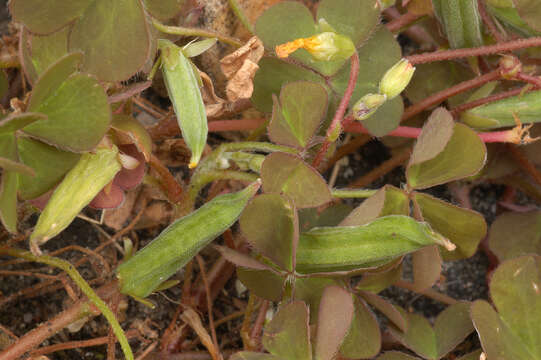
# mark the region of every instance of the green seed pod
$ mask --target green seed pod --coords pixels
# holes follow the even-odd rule
[[[454,245],[440,235],[431,230],[428,224],[416,221],[411,217],[399,215],[392,215],[379,218],[372,222],[362,226],[317,227],[301,235],[296,256],[297,265],[296,270],[301,273],[310,273],[334,271],[344,271],[375,266],[388,262],[407,253],[415,251],[425,246],[437,244],[445,246],[449,249],[453,249]]]
[[[518,117],[522,123],[535,123],[541,121],[541,90],[515,96],[504,99],[471,109],[462,113],[461,118],[462,122],[472,127],[483,129],[496,128],[517,125],[514,115]]]
[[[380,81],[379,86],[379,92],[384,95],[387,96],[387,100],[390,100],[399,95],[406,87],[409,83],[415,71],[415,68],[407,59],[403,58],[389,69],[384,75]]]
[[[44,243],[64,230],[74,219],[85,206],[89,204],[98,193],[108,184],[112,181],[117,172],[121,170],[121,165],[118,159],[118,149],[114,145],[110,148],[99,148],[93,153],[84,153],[74,167],[67,173],[62,181],[56,188],[39,218],[36,226],[30,238],[31,247],[36,254],[40,252],[38,246]]]
[[[121,265],[116,270],[121,292],[139,298],[144,298],[153,292],[165,281],[193,258],[198,252],[232,225],[238,218],[249,201],[255,194],[261,185],[259,180],[241,191],[236,193],[223,195],[215,198],[190,214],[177,220],[168,227],[150,243]]]
[[[193,168],[197,166],[207,141],[208,127],[206,113],[201,93],[199,87],[198,76],[195,72],[191,63],[183,53],[182,49],[168,40],[160,39],[157,44],[161,54],[165,84],[175,112],[179,126],[182,132],[183,137],[192,154],[190,161],[189,167]]]
[[[481,46],[483,42],[481,30],[481,22],[478,7],[477,0],[432,0],[435,14],[442,25],[452,48],[460,48]]]

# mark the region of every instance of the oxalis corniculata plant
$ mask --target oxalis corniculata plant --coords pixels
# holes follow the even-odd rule
[[[0,219],[5,228],[0,249],[6,270],[0,270],[2,277],[18,275],[41,277],[46,287],[61,281],[73,303],[27,334],[13,335],[17,324],[0,324],[0,331],[13,338],[0,349],[0,360],[35,357],[61,350],[107,344],[107,359],[115,359],[115,341],[127,359],[135,358],[129,339],[141,339],[137,358],[175,359],[179,352],[190,358],[204,359],[207,353],[193,351],[196,342],[185,342],[191,328],[213,360],[225,358],[256,360],[329,360],[335,358],[422,359],[541,359],[540,230],[541,215],[536,206],[517,205],[517,190],[538,202],[541,198],[540,147],[535,141],[541,115],[541,78],[537,75],[541,57],[541,4],[530,0],[433,0],[383,1],[321,0],[309,8],[300,1],[273,1],[257,6],[231,0],[227,4],[249,35],[239,40],[223,32],[193,26],[209,4],[178,0],[10,0],[9,7],[14,23],[1,48],[0,95],[3,103],[0,125]],[[94,250],[75,244],[67,247],[85,253],[81,259],[61,259],[46,249],[86,206],[108,210],[119,206],[130,190],[142,183],[174,206],[175,219],[157,237],[138,250],[127,235],[139,223],[151,198],[140,195],[141,209],[127,225]],[[442,262],[468,258],[482,250],[491,258],[490,298],[470,302],[454,299],[431,288],[441,277]],[[120,303],[125,295],[153,308],[153,294],[174,286],[182,288],[180,304],[169,325],[152,342],[142,339],[142,329],[123,330],[117,319]],[[344,159],[374,136],[390,148],[391,158],[342,189],[334,187]],[[448,305],[432,322],[378,295],[389,286],[402,287]],[[506,190],[500,202],[502,211],[488,230],[484,216],[472,210],[468,190],[480,183],[504,184]],[[40,346],[52,335],[101,314],[110,322],[111,334],[102,338]],[[233,275],[236,266],[236,278],[250,291],[244,310],[215,321],[212,303]],[[181,183],[153,151],[160,142],[181,136],[190,157],[182,165],[191,170]],[[198,56],[215,49],[217,41],[231,53],[219,62],[228,81],[214,84],[228,99],[217,96]],[[222,348],[218,325],[243,316],[239,347]],[[374,189],[367,186],[403,164],[406,182]],[[90,286],[76,268],[97,258],[105,270]],[[162,109],[139,94],[151,86],[157,94],[164,84],[172,109]],[[55,275],[6,268],[22,262],[42,263],[60,272]],[[446,183],[460,207],[437,198],[424,190]],[[199,252],[214,241],[215,261],[209,270]],[[475,330],[482,348],[456,348]],[[143,111],[161,120],[145,128],[134,116]],[[404,280],[402,262],[410,253],[413,277]],[[2,306],[29,292],[32,288],[0,298]],[[410,42],[405,54],[395,38],[400,33]],[[374,308],[388,320],[382,329],[375,316]],[[364,199],[356,208],[346,205],[343,199]],[[235,142],[211,134],[224,132],[235,135]],[[382,330],[392,341],[382,352]],[[183,281],[169,279],[184,268]],[[30,228],[28,218],[33,212],[39,216]],[[197,264],[200,277],[192,281]],[[199,314],[206,312],[207,325]]]

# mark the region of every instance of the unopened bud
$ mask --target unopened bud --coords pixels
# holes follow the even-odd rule
[[[278,57],[283,58],[287,57],[295,51],[301,48],[306,50],[317,60],[323,61],[344,60],[348,59],[355,52],[355,44],[347,37],[334,32],[326,31],[308,38],[300,38],[287,43],[276,46],[275,50]]]
[[[333,143],[338,140],[339,137],[342,131],[342,127],[340,123],[337,123],[336,125],[327,136],[327,140],[332,143]]]
[[[514,79],[522,70],[522,64],[518,58],[514,56],[510,55],[503,55],[499,62],[500,72],[502,78],[510,80]]]
[[[413,75],[415,68],[407,59],[403,58],[386,72],[380,82],[379,87],[380,93],[387,95],[387,99],[389,100],[399,95],[406,87],[409,83]]]
[[[370,93],[365,95],[355,103],[352,112],[353,118],[360,121],[368,119],[387,99],[387,96],[384,94],[374,94]]]

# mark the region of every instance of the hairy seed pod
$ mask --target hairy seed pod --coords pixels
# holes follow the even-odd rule
[[[416,221],[411,217],[399,215],[390,215],[378,219],[365,225],[359,226],[317,227],[301,235],[296,254],[297,265],[296,270],[302,273],[307,273],[344,271],[375,266],[388,262],[400,256],[417,250],[425,246],[437,244],[445,246],[449,249],[453,249],[453,244],[432,230],[428,224]]]
[[[240,192],[220,196],[213,199],[192,213],[176,221],[169,226],[149,244],[121,265],[116,270],[121,292],[135,297],[144,298],[157,289],[160,285],[192,259],[198,252],[232,225],[238,218],[249,201],[255,194],[260,186],[260,181],[256,181]]]
[[[89,204],[102,189],[113,180],[114,176],[121,170],[121,165],[118,159],[118,149],[113,144],[111,148],[103,147],[98,149],[93,153],[86,153],[82,155],[77,163],[65,176],[61,183],[57,186],[39,218],[36,226],[30,238],[31,247],[35,253],[39,253],[39,246],[58,234],[68,226],[85,206]]]
[[[166,87],[173,106],[182,135],[187,145],[192,152],[189,167],[193,168],[197,166],[207,141],[208,127],[206,113],[202,97],[199,86],[198,76],[195,72],[193,65],[184,54],[181,48],[167,40],[160,39],[158,42],[158,47],[161,51],[162,67]]]
[[[435,14],[442,25],[449,41],[450,46],[454,48],[477,47],[483,44],[481,29],[481,22],[478,7],[477,0],[432,0]]]

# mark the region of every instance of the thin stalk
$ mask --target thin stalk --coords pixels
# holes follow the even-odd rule
[[[331,192],[332,196],[338,198],[366,198],[370,197],[375,194],[378,190],[368,189],[332,189]]]
[[[328,128],[326,134],[325,139],[312,163],[313,168],[317,168],[323,159],[334,137],[338,138],[339,134],[335,134],[343,119],[353,93],[356,83],[359,71],[359,59],[358,54],[356,50],[350,58],[351,62],[350,75],[346,89],[329,127]]]
[[[541,78],[538,76],[534,76],[519,72],[516,76],[517,79],[528,83],[533,85],[538,88],[540,88],[541,86]]]
[[[491,15],[487,12],[484,0],[477,0],[479,13],[480,17],[490,33],[498,43],[504,42],[506,40],[504,36],[499,32],[494,22],[491,17]]]
[[[417,64],[461,58],[476,56],[479,56],[509,52],[516,50],[533,47],[541,47],[541,37],[532,37],[525,39],[521,39],[500,43],[493,45],[483,46],[475,48],[466,48],[449,50],[432,52],[413,55],[406,57],[412,64]]]
[[[406,108],[402,116],[401,121],[404,121],[420,113],[426,109],[438,104],[442,102],[448,98],[458,94],[483,85],[488,82],[496,80],[500,78],[500,71],[497,69],[490,72],[466,81],[460,83],[436,93],[411,106]]]
[[[253,26],[246,16],[242,7],[238,4],[236,0],[229,0],[229,3],[230,7],[239,20],[248,31],[253,35],[254,35],[254,28]]]
[[[394,19],[393,20],[386,24],[387,29],[392,32],[398,32],[402,29],[410,25],[420,18],[422,16],[409,11]]]
[[[524,133],[517,127],[509,130],[486,132],[478,132],[477,134],[484,143],[521,143]],[[410,138],[417,138],[423,129],[412,127],[401,126],[385,135],[386,136]],[[364,133],[369,135],[369,131],[359,122],[353,122],[345,128],[346,132]]]
[[[446,304],[451,305],[455,304],[458,302],[457,300],[439,292],[432,289],[427,289],[423,291],[417,291],[412,283],[405,281],[401,280],[394,284],[395,286],[409,290],[420,294],[438,301]]]
[[[172,35],[191,36],[211,38],[216,38],[220,41],[233,46],[238,47],[244,45],[239,40],[223,35],[219,33],[203,29],[195,28],[183,27],[169,26],[164,24],[160,22],[153,18],[152,23],[155,28],[161,32],[166,33]]]
[[[476,107],[480,106],[514,96],[533,90],[533,88],[527,86],[520,88],[514,89],[485,97],[466,103],[460,105],[452,109],[451,112],[454,117],[457,117],[460,113]]]
[[[107,305],[94,291],[71,263],[61,259],[44,255],[37,256],[28,251],[11,248],[0,248],[0,254],[4,254],[15,257],[24,259],[30,261],[46,264],[60,269],[66,272],[88,298],[102,313],[109,323],[120,344],[125,356],[129,360],[133,360],[134,357],[125,334],[114,314]]]

